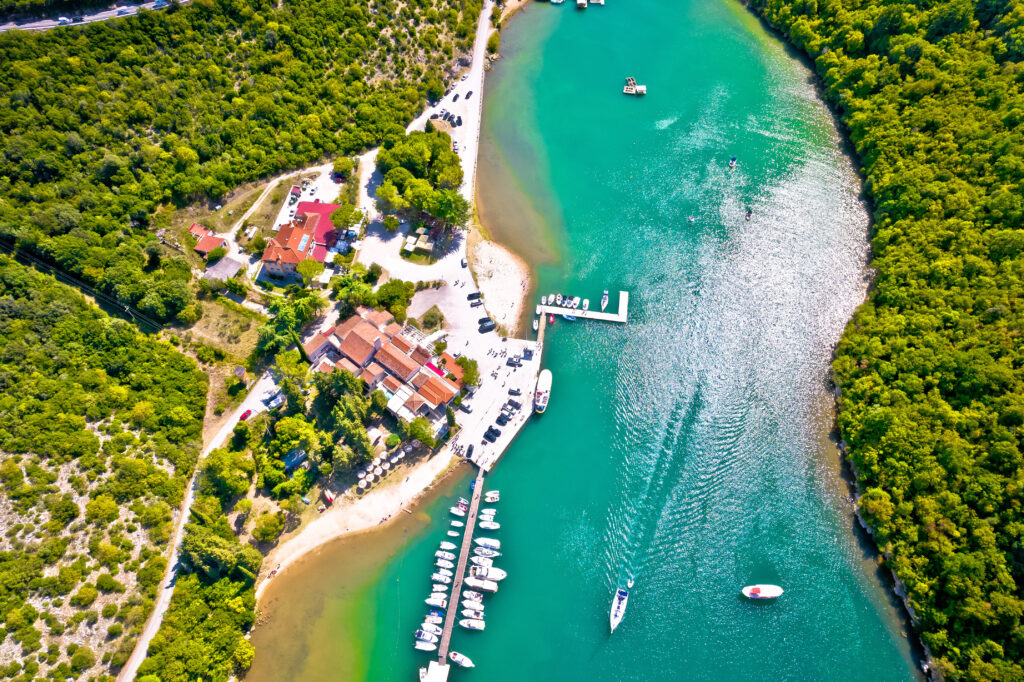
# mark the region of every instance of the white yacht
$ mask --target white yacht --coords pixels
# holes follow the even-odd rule
[[[430,615],[426,615],[423,622],[427,623],[437,625],[443,624],[444,618],[440,616]]]
[[[467,629],[476,630],[481,631],[485,629],[485,621],[478,619],[463,619],[459,621],[459,625]]]
[[[437,645],[433,643],[417,640],[415,643],[415,649],[423,651],[434,651],[437,649]]]
[[[546,295],[544,296],[542,296],[541,303],[541,305],[547,305],[547,301],[548,299]]]
[[[577,9],[584,9],[586,8],[588,4],[588,0],[576,0],[576,5]]]
[[[547,407],[549,401],[552,384],[552,374],[550,370],[545,368],[540,373],[538,377],[534,398],[534,409],[537,414],[543,414]]]
[[[439,573],[431,574],[431,580],[435,583],[440,583],[447,584],[451,583],[451,577]],[[441,570],[447,570],[446,568]]]
[[[484,537],[477,537],[472,541],[478,546],[494,550],[500,550],[500,541],[496,539]]]
[[[446,541],[442,541],[439,546],[441,550],[451,551],[457,548],[457,545],[451,542]]]
[[[507,577],[507,573],[503,570],[492,566],[491,567],[477,566],[475,565],[470,567],[470,576],[474,578],[493,581],[501,581]]]
[[[582,303],[582,310],[586,312],[589,308],[589,303],[590,305],[589,299],[584,299]]]
[[[454,651],[450,651],[449,657],[453,663],[461,667],[470,668],[475,667],[471,659],[464,655]],[[556,0],[552,0],[553,3]]]
[[[480,527],[485,530],[496,530],[500,529],[500,524],[496,522],[484,520],[479,523]]]
[[[424,641],[434,643],[438,641],[437,635],[421,630],[416,630],[415,635],[416,639],[420,641]]]
[[[618,627],[624,616],[626,609],[629,595],[628,588],[632,588],[633,584],[633,580],[629,579],[627,583],[627,589],[618,588],[614,597],[610,614],[610,627],[612,633]]]
[[[485,580],[472,577],[467,577],[465,580],[465,584],[475,590],[478,590],[489,593],[493,593],[497,591],[499,585],[495,582],[490,580]]]
[[[608,290],[604,290],[601,301],[601,309],[603,312],[606,308],[609,300],[609,294]]]
[[[452,569],[455,567],[454,562],[444,559],[438,559],[435,561],[435,565],[441,568]]]
[[[761,584],[743,587],[742,592],[744,596],[750,599],[775,599],[782,595],[784,591],[781,587],[774,585]]]
[[[471,609],[477,611],[482,611],[484,607],[482,602],[465,599],[461,601],[462,606],[467,609]]]
[[[484,547],[477,547],[472,551],[476,556],[487,557],[493,558],[501,555],[501,553],[495,550]]]
[[[436,597],[432,595],[432,596],[425,600],[425,603],[431,606],[443,609],[447,608],[447,598]],[[446,595],[442,595],[442,596],[446,597]]]
[[[435,624],[425,622],[421,624],[420,629],[425,632],[439,636],[443,633],[443,629],[436,624]]]
[[[557,294],[556,299],[556,301],[557,305],[561,306],[563,301],[563,297],[561,294]]]
[[[473,556],[474,557],[470,557],[470,561],[474,564],[480,566],[489,567],[493,565],[493,559],[490,558]]]
[[[462,615],[468,618],[479,619],[484,619],[484,613],[478,610],[467,608],[461,611],[461,615]]]
[[[441,550],[435,551],[435,557],[440,559],[444,559],[450,561],[455,561],[456,557],[453,553]]]

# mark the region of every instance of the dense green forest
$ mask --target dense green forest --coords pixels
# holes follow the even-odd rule
[[[427,100],[443,94],[443,73],[472,42],[480,0],[420,0],[412,3],[323,0],[287,1],[279,11],[271,0],[200,0],[183,8],[33,34],[12,31],[0,35],[0,158],[0,238],[18,243],[155,319],[193,322],[198,314],[187,267],[158,244],[152,228],[161,226],[160,207],[218,198],[242,182],[312,163],[326,155],[349,154],[404,132],[404,126]]]
[[[54,678],[100,676],[124,663],[145,620],[167,564],[163,554],[173,530],[172,513],[179,505],[197,458],[208,381],[193,361],[175,351],[171,344],[144,336],[127,323],[106,316],[74,290],[0,256],[0,490],[0,516],[4,530],[0,542],[0,615],[7,637],[20,646],[23,661],[0,669],[0,676],[27,679],[54,674]]]
[[[1024,63],[1024,7],[1019,2],[950,0],[917,4],[826,0],[757,0],[759,12],[813,58],[828,98],[841,116],[859,156],[874,209],[873,264],[878,276],[868,300],[851,321],[837,350],[833,371],[841,391],[839,425],[862,490],[860,505],[888,564],[905,587],[918,630],[933,656],[935,670],[950,680],[1024,680],[1024,600],[1024,516],[1022,512],[1024,403],[1022,328],[1024,324],[1024,128]]]

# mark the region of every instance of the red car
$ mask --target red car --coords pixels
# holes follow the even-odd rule
[[[241,422],[247,419],[251,416],[252,412],[251,408],[250,410],[247,410],[241,414],[240,418]]]

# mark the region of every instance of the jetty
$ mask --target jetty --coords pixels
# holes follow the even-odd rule
[[[641,96],[646,95],[647,90],[646,85],[638,85],[634,77],[626,77],[626,84],[623,89],[623,94]]]
[[[481,469],[478,473],[474,483],[473,491],[465,520],[465,529],[453,581],[438,651],[438,664],[445,668],[444,678],[437,679],[447,679],[447,660],[452,632],[457,617],[460,610],[459,606],[464,578],[472,546],[476,520],[483,492],[485,472]]]
[[[614,313],[608,313],[593,309],[587,310],[563,306],[551,305],[540,305],[539,308],[542,314],[569,315],[579,319],[584,319],[618,323],[626,323],[628,319],[629,295],[628,291],[620,291],[618,311]],[[538,331],[539,335],[538,340],[541,341],[543,337],[542,331],[544,327],[542,322]]]

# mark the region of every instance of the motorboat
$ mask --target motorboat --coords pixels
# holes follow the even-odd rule
[[[460,505],[469,505],[470,502],[471,501],[465,498],[461,497],[457,500]]]
[[[601,304],[601,309],[603,312],[606,308],[609,300],[609,294],[608,290],[604,290],[602,295]]]
[[[471,609],[477,611],[482,611],[484,607],[482,601],[477,601],[465,599],[460,602],[462,606],[467,609]]]
[[[537,414],[543,414],[547,407],[549,401],[552,385],[552,374],[550,370],[545,368],[539,374],[534,396],[534,409]]]
[[[742,592],[744,596],[750,599],[775,599],[782,595],[784,591],[781,587],[775,585],[759,584],[742,588]]]
[[[548,299],[546,295],[544,296],[542,296],[541,303],[541,305],[547,305],[547,301]]]
[[[536,318],[532,323],[532,327],[534,331],[538,331],[539,327],[539,322]]]
[[[488,567],[493,565],[493,559],[484,557],[480,557],[474,556],[475,557],[470,557],[470,561],[474,564],[480,566]]]
[[[548,320],[549,324],[554,324],[555,320],[555,317],[553,313],[551,313],[549,314],[549,318]]]
[[[556,298],[555,294],[549,294],[548,299],[548,304],[550,305],[554,305],[556,301]]]
[[[471,668],[475,666],[471,659],[464,655],[454,651],[450,651],[449,657],[453,663],[460,667]]]
[[[500,541],[496,539],[484,537],[476,537],[473,541],[477,546],[495,550],[500,550]]]
[[[470,576],[476,578],[495,581],[501,581],[507,577],[507,573],[503,570],[493,566],[489,567],[479,566],[474,565],[470,567]]]
[[[453,527],[460,528],[465,526],[464,522],[456,520],[451,520],[449,524]]]
[[[439,599],[437,598],[444,599],[448,598],[446,591],[441,591],[439,592],[435,591],[431,593],[430,598]]]
[[[455,561],[457,557],[453,553],[441,550],[435,551],[435,557],[440,559],[444,559],[450,561]]]
[[[581,297],[577,296],[573,298],[572,307],[575,309],[579,308],[579,307],[581,303]]]
[[[439,546],[441,550],[445,550],[448,551],[456,549],[457,545],[453,543],[446,541],[442,541]]]
[[[417,640],[415,643],[415,649],[422,651],[427,651],[429,652],[436,651],[437,645],[433,643],[422,641]]]
[[[443,633],[443,629],[436,624],[433,624],[425,622],[421,624],[420,629],[425,632],[439,636]]]
[[[437,573],[445,577],[449,577],[449,578],[453,576],[453,572],[451,570],[447,569],[439,568],[438,570],[437,568]]]
[[[426,623],[438,625],[442,624],[444,622],[444,618],[438,615],[428,615],[424,617],[424,622]]]
[[[729,162],[729,167],[730,169],[735,168],[737,162],[737,158],[736,157],[732,157]]]
[[[480,522],[480,527],[485,530],[496,530],[500,529],[500,524],[492,521],[485,520]]]
[[[496,514],[497,510],[494,508],[487,507],[489,508],[483,508],[480,510],[480,514],[483,515],[488,515],[492,516]]]
[[[432,633],[421,630],[416,630],[415,635],[416,639],[420,641],[424,641],[434,643],[438,642],[438,636]]]
[[[470,590],[463,590],[463,596],[464,598],[479,602],[483,600],[483,596],[481,593]]]
[[[481,579],[473,577],[467,577],[465,580],[465,584],[475,590],[479,590],[484,592],[491,593],[497,592],[498,585],[495,581]]]
[[[464,628],[474,630],[481,631],[485,629],[485,621],[478,619],[461,619],[458,624]]]
[[[461,615],[462,615],[468,618],[479,619],[483,619],[485,614],[481,611],[467,608],[461,611]]]
[[[614,597],[610,613],[610,628],[612,633],[618,627],[624,616],[627,606],[629,593],[628,589],[633,587],[633,580],[629,579],[627,583],[627,589],[618,588]]]
[[[557,305],[561,306],[563,301],[563,298],[561,294],[556,295],[556,301]]]
[[[451,587],[447,584],[436,583],[432,585],[432,594],[446,594],[448,589]]]
[[[500,491],[496,489],[494,490],[486,491],[484,495],[485,501],[488,503],[494,503],[500,501]]]
[[[466,515],[466,511],[458,507],[454,506],[450,508],[450,513],[454,515],[459,517],[463,517]]]
[[[434,583],[438,583],[451,584],[451,576],[447,576],[439,573],[435,573],[431,575],[431,579]],[[443,570],[448,570],[446,569],[440,569]]]
[[[589,299],[584,299],[582,303],[582,310],[586,312],[589,308]]]
[[[452,537],[459,537],[460,533],[454,530],[450,530],[448,531],[447,532],[447,536]]]
[[[749,221],[752,215],[752,209],[748,208],[746,212],[745,219],[747,221]]]
[[[570,321],[575,321],[576,317],[572,315],[563,312],[562,316],[565,320]]]
[[[483,547],[477,547],[473,549],[473,553],[477,556],[487,557],[492,558],[496,557],[501,556],[501,553],[495,550],[489,548]]]
[[[443,611],[435,609],[433,609],[428,612],[428,616],[437,618],[442,619],[435,622],[443,622],[444,616],[445,615]],[[430,621],[433,622],[435,621]]]

